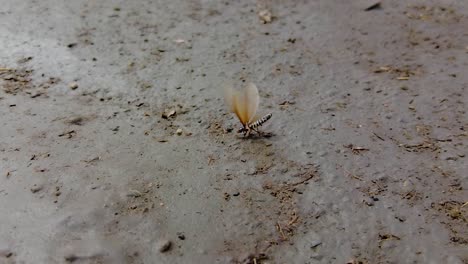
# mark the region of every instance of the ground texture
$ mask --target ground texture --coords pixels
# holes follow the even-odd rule
[[[468,2],[455,0],[385,1],[372,9],[373,1],[316,0],[312,1],[123,1],[0,0],[0,263],[468,263],[468,120],[466,112],[468,97]],[[260,113],[273,113],[273,117],[263,128],[265,135],[244,139],[235,133],[239,122],[226,110],[222,95],[223,85],[229,82],[240,88],[247,81],[256,83],[261,93]]]

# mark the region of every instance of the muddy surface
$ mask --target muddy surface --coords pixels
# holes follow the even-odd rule
[[[462,1],[385,1],[374,7],[375,1],[97,1],[25,1],[1,0],[0,13],[0,263],[468,263],[467,103],[468,99],[468,5]],[[263,128],[267,136],[244,139],[235,133],[239,122],[226,110],[221,91],[226,81],[241,86],[249,80],[257,84],[261,95],[260,113],[273,113],[273,117]]]

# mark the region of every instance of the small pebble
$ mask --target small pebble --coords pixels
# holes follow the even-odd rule
[[[64,257],[66,262],[74,262],[78,260],[79,258],[79,257],[73,254],[69,254],[71,255],[68,255]]]
[[[69,84],[69,88],[73,90],[77,89],[78,87],[78,83],[74,82],[73,82]]]
[[[176,130],[176,134],[180,136],[181,134],[182,136],[183,130],[179,128],[179,129]]]
[[[30,189],[32,193],[34,193],[38,192],[43,189],[43,186],[42,185],[38,185],[34,184],[32,188],[31,186],[31,189]]]
[[[262,10],[260,10],[258,14],[259,17],[264,24],[269,23],[272,21],[272,15],[270,11],[266,9]]]
[[[176,113],[175,109],[165,109],[163,113],[162,114],[162,118],[167,119],[171,117],[176,115]]]
[[[10,250],[6,248],[4,249],[0,249],[0,257],[10,258],[13,254],[14,253],[10,251]]]
[[[185,240],[185,238],[186,238],[184,234],[180,232],[178,232],[177,235],[180,240]]]
[[[315,240],[311,242],[311,248],[314,248],[322,244],[323,243],[319,240]]]
[[[126,196],[129,197],[138,197],[142,196],[142,193],[137,190],[130,190],[127,194]]]
[[[159,251],[159,252],[163,253],[169,251],[171,249],[172,243],[171,241],[167,240],[162,240],[157,243],[157,247]]]

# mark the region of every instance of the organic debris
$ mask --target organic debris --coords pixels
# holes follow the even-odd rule
[[[31,81],[32,70],[20,69],[16,69],[0,68],[0,80],[3,80],[4,82],[2,86],[5,93],[15,95],[24,90],[32,88]]]
[[[403,13],[410,19],[425,21],[432,21],[438,23],[452,23],[459,22],[463,15],[456,13],[455,9],[443,6],[435,6],[417,5],[407,7],[409,10]]]
[[[353,154],[359,154],[364,151],[369,151],[369,149],[364,147],[355,146],[352,144],[348,144],[350,145],[344,145],[344,147],[349,149],[351,150]]]
[[[293,194],[298,191],[300,185],[306,184],[317,175],[317,168],[307,166],[304,170],[297,175],[301,180],[293,182],[277,184],[270,183],[266,183],[262,186],[265,190],[269,190],[270,194],[276,198],[280,204],[279,213],[280,216],[277,221],[275,226],[280,236],[279,241],[287,241],[293,236],[295,231],[297,227],[297,223],[300,222],[300,217],[297,213],[297,209],[295,207],[295,203],[293,198]]]
[[[377,73],[390,73],[394,75],[397,80],[409,80],[411,76],[415,76],[421,74],[421,66],[419,65],[413,66],[405,65],[405,66],[398,68],[400,67],[388,66],[380,66],[372,72]]]
[[[429,140],[426,140],[421,143],[415,144],[400,144],[399,147],[402,147],[406,149],[406,151],[411,152],[421,152],[425,150],[434,151],[438,150],[440,148],[435,143]]]

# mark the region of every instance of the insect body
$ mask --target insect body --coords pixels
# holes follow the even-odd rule
[[[259,132],[256,128],[263,125],[266,122],[272,117],[272,114],[270,113],[257,120],[252,123],[248,124],[248,125],[243,127],[238,130],[239,133],[245,133],[243,134],[250,133],[249,130],[255,130],[253,131]]]
[[[243,127],[238,130],[239,133],[244,133],[244,136],[248,136],[252,130],[261,133],[256,129],[261,126],[272,117],[271,113],[266,115],[261,118],[256,114],[257,109],[259,104],[259,96],[257,87],[253,83],[249,83],[242,91],[238,91],[233,89],[231,86],[226,89],[225,98],[226,102],[232,112],[236,114]]]

